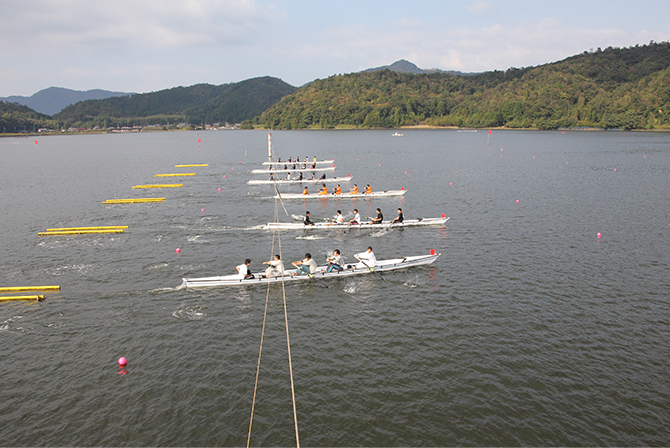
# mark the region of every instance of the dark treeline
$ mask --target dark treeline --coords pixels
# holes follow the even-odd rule
[[[489,72],[471,76],[455,76],[441,73],[427,74],[405,74],[387,70],[334,76],[313,82],[285,98],[254,120],[253,124],[278,129],[296,129],[313,127],[330,128],[337,126],[384,128],[422,124],[440,126],[534,128],[546,129],[586,127],[632,129],[657,129],[670,128],[667,115],[670,110],[670,43],[652,43],[648,45],[625,48],[614,48],[585,52],[562,61],[542,66]]]

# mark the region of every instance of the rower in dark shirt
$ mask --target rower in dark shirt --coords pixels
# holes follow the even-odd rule
[[[377,216],[371,220],[371,224],[381,224],[383,220],[383,215],[380,208],[378,208],[376,209],[377,213]]]
[[[304,220],[304,225],[314,225],[314,221],[313,223],[310,219],[310,212],[308,211],[306,211],[306,214]]]
[[[401,208],[398,208],[398,216],[391,221],[391,223],[402,223],[404,219],[403,213]]]

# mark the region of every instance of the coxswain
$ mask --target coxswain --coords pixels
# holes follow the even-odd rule
[[[292,275],[299,275],[303,272],[308,275],[315,273],[317,269],[317,264],[312,258],[311,253],[306,253],[304,259],[291,264],[297,268],[296,273],[292,273]]]
[[[372,190],[370,185],[368,183],[366,187],[365,186],[364,194],[372,194]]]
[[[361,219],[358,209],[354,209],[354,218],[348,223],[351,225],[356,225],[360,223]]]
[[[383,215],[380,208],[376,208],[377,216],[371,219],[371,224],[382,224],[383,219]]]
[[[371,268],[376,265],[376,258],[373,252],[372,247],[368,247],[366,252],[360,253],[353,256],[360,261],[356,266],[356,268],[366,268],[364,267]]]
[[[304,195],[308,195],[308,187],[306,186],[303,191],[302,194]]]
[[[239,278],[244,279],[250,279],[254,278],[254,276],[251,272],[249,267],[251,263],[251,259],[246,259],[244,263],[236,267],[238,274]]]
[[[278,254],[274,256],[274,260],[263,262],[264,265],[269,265],[265,272],[265,277],[269,278],[272,277],[282,276],[284,271],[284,267],[279,255]]]
[[[404,219],[403,213],[401,208],[398,208],[398,216],[392,220],[391,221],[392,225],[394,223],[402,223]]]
[[[350,193],[353,194],[358,194],[359,192],[358,188],[356,184],[354,184],[354,188],[352,189],[350,189]]]
[[[336,248],[332,257],[328,257],[327,260],[328,264],[326,272],[331,272],[334,270],[339,271],[343,270],[344,264],[340,251]]]
[[[323,185],[319,192],[319,195],[328,195],[328,191],[326,186],[324,183]]]
[[[311,221],[310,216],[310,212],[308,211],[306,211],[305,217],[303,222],[305,226],[306,225],[315,225],[315,223]]]

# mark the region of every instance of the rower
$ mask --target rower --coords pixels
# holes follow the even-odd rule
[[[354,184],[354,188],[352,189],[350,189],[350,193],[353,194],[358,194],[359,192],[357,185],[358,184]]]
[[[354,218],[348,223],[351,225],[356,225],[360,223],[361,219],[358,209],[354,209]]]
[[[372,192],[372,190],[370,184],[367,184],[366,188],[365,186],[364,194],[371,194]]]
[[[311,221],[310,216],[310,212],[308,211],[306,211],[306,214],[303,222],[305,226],[306,225],[315,225],[315,223]]]
[[[287,173],[287,177],[286,180],[291,180],[291,173],[289,173],[291,172]]]
[[[251,259],[246,259],[244,263],[238,266],[236,266],[236,268],[238,272],[239,278],[244,279],[250,279],[254,278],[254,276],[251,272],[249,267],[251,263]]]
[[[288,163],[291,163],[291,157],[288,158]]]
[[[323,185],[320,191],[319,190],[319,195],[328,195],[328,191],[326,186],[324,183]]]
[[[340,184],[338,184],[335,190],[335,195],[341,195],[342,193],[341,187]]]
[[[371,224],[381,224],[383,220],[383,215],[380,208],[378,208],[376,209],[377,213],[377,216],[371,219]]]
[[[319,178],[318,180],[325,180],[326,178],[326,176],[325,171]]]
[[[343,224],[344,220],[344,219],[341,213],[341,210],[337,210],[337,214],[336,217],[327,225],[339,225]]]
[[[302,194],[304,195],[308,195],[308,189],[307,185],[304,189]]]
[[[297,179],[298,181],[302,181],[303,179],[303,174],[304,173],[300,172]]]
[[[360,261],[357,263],[356,268],[366,268],[364,267],[371,268],[376,265],[376,258],[374,254],[371,246],[369,246],[365,252],[357,254],[354,257]]]
[[[304,259],[300,261],[294,262],[291,264],[297,268],[297,272],[290,275],[299,275],[303,272],[308,275],[315,273],[317,269],[317,264],[312,258],[311,253],[306,253]]]
[[[315,180],[315,174],[316,173],[312,172],[312,175],[310,179],[308,180]]]
[[[317,158],[315,155],[313,159],[314,164],[316,164],[317,160]]]
[[[265,277],[267,278],[274,277],[283,276],[284,270],[283,263],[280,258],[280,255],[276,254],[274,257],[274,260],[263,262],[264,265],[269,265],[265,272]]]
[[[327,260],[328,264],[326,272],[331,272],[334,270],[339,271],[343,271],[344,262],[338,249],[335,249],[332,257],[328,257]]]
[[[398,208],[398,216],[392,220],[391,219],[391,224],[396,223],[402,223],[404,219],[403,213],[401,208]]]

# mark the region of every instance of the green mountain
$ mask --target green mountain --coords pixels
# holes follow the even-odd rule
[[[39,113],[26,106],[14,103],[0,101],[0,131],[3,133],[11,133],[34,132],[41,128],[47,128],[54,129],[57,122],[47,115]]]
[[[12,103],[16,103],[27,106],[36,111],[43,114],[52,115],[60,111],[68,105],[81,101],[92,99],[101,99],[118,96],[124,96],[131,95],[131,93],[115,92],[97,89],[85,91],[80,91],[59,87],[51,87],[38,91],[29,97],[21,96],[0,97],[0,101]]]
[[[648,45],[625,48],[609,48],[580,54],[558,62],[535,67],[489,72],[467,76],[456,76],[444,73],[414,74],[387,70],[339,75],[312,82],[286,97],[254,120],[255,124],[277,129],[324,128],[347,126],[370,128],[384,128],[411,125],[530,128],[551,129],[562,127],[588,127],[632,129],[666,129],[670,127],[670,43],[652,43]]]
[[[271,77],[260,77],[236,83],[218,85],[202,84],[186,87],[179,87],[150,93],[80,102],[69,106],[53,117],[59,120],[78,126],[127,126],[184,122],[192,124],[221,123],[226,122],[235,123],[250,119],[266,110],[285,96],[294,92],[296,88],[279,79]]]

